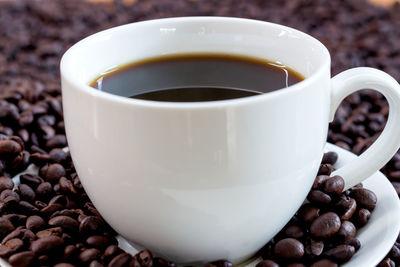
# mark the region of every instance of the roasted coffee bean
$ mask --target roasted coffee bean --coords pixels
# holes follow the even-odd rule
[[[230,262],[226,260],[220,260],[212,262],[211,263],[211,264],[217,267],[233,267],[233,264]],[[145,252],[147,251],[142,251],[137,255],[135,256],[139,256],[144,253],[147,255],[149,251]],[[151,264],[151,262],[149,261],[144,263],[145,264],[147,264],[147,266]]]
[[[52,164],[47,167],[43,178],[48,182],[53,183],[51,184],[57,183],[61,177],[65,176],[65,171],[64,167],[61,164],[55,163],[53,164]]]
[[[1,217],[7,219],[15,226],[18,226],[25,225],[25,224],[27,217],[26,215],[18,214],[6,214]]]
[[[343,221],[339,230],[336,234],[336,236],[339,240],[343,242],[349,240],[353,239],[356,235],[356,229],[353,223],[349,221]]]
[[[15,141],[11,140],[0,140],[0,158],[10,158],[17,155],[22,152],[22,148],[23,149],[19,143]]]
[[[52,162],[60,163],[64,161],[68,158],[68,153],[66,152],[62,149],[58,148],[54,148],[49,152],[49,156]]]
[[[343,197],[339,199],[339,200],[335,205],[335,206],[337,210],[341,215],[341,220],[350,220],[351,216],[352,217],[356,210],[357,206],[356,202],[354,199],[347,197]]]
[[[333,176],[326,180],[323,184],[323,190],[325,193],[332,194],[339,194],[343,191],[344,187],[344,181],[342,177],[338,176]]]
[[[369,210],[365,209],[361,209],[356,213],[355,217],[356,215],[355,221],[360,227],[366,225],[368,221],[370,218],[371,214]]]
[[[23,174],[20,176],[20,180],[21,184],[26,184],[31,187],[31,188],[36,190],[36,189],[43,181],[43,179],[38,176],[29,174]]]
[[[325,255],[333,260],[337,262],[346,262],[353,256],[355,252],[355,248],[353,246],[347,245],[340,245],[327,251],[323,254]]]
[[[25,201],[21,201],[17,204],[19,204],[19,209],[26,214],[29,215],[35,214],[39,212],[39,209],[30,203]]]
[[[29,217],[28,217],[26,221],[26,228],[33,231],[36,231],[44,226],[46,223],[40,216],[34,215]]]
[[[11,232],[15,229],[13,225],[9,220],[2,217],[0,217],[0,239],[2,239]]]
[[[140,266],[147,267],[151,267],[153,257],[151,252],[149,250],[145,249],[136,254],[135,257],[138,261],[140,265]],[[222,260],[224,261],[216,261],[217,267],[230,267],[233,265],[229,262],[227,261]]]
[[[63,232],[61,227],[52,227],[54,228],[50,228],[37,232],[37,234],[36,234],[38,238],[42,238],[52,236],[56,236],[61,237],[61,236]]]
[[[358,239],[355,238],[345,241],[345,243],[343,243],[354,247],[356,252],[360,249],[361,245],[360,241]]]
[[[324,154],[322,160],[322,164],[331,164],[331,165],[335,164],[338,158],[338,154],[335,152],[328,152]]]
[[[66,263],[59,263],[53,266],[56,267],[77,267],[73,265],[74,264]]]
[[[22,240],[18,238],[14,238],[9,240],[3,244],[0,244],[0,257],[7,257],[16,252],[22,248],[24,244]]]
[[[293,238],[286,238],[277,242],[274,249],[274,253],[278,256],[287,259],[295,259],[303,257],[304,253],[304,247],[302,243],[297,240]]]
[[[50,251],[54,250],[64,245],[64,241],[63,239],[59,237],[54,235],[52,235],[48,236],[42,237],[32,242],[30,248],[35,254],[39,254],[46,253]]]
[[[285,266],[288,267],[305,267],[307,266],[301,263],[298,263],[294,262],[296,263],[291,263]]]
[[[50,160],[50,155],[46,154],[37,153],[33,153],[30,157],[30,161],[34,164],[38,166],[41,166],[48,163],[51,159]]]
[[[65,135],[55,135],[55,136],[51,138],[47,141],[45,146],[49,149],[56,148],[63,148],[67,145],[67,141]]]
[[[320,189],[320,188],[325,181],[330,178],[328,175],[318,175],[314,181],[312,188],[313,189]]]
[[[308,238],[306,241],[305,246],[305,250],[306,254],[313,256],[318,256],[322,254],[324,248],[324,244],[322,241],[318,241],[311,238]]]
[[[99,262],[100,261],[95,260],[93,261],[89,264],[89,267],[104,267],[104,265]]]
[[[50,183],[48,182],[43,182],[38,186],[36,190],[36,194],[39,199],[47,199],[50,195],[52,193],[53,189]]]
[[[33,252],[29,251],[24,251],[12,255],[8,260],[9,262],[12,266],[23,267],[29,267],[33,261],[35,256]]]
[[[64,206],[60,204],[56,203],[48,205],[40,210],[40,213],[45,215],[48,216],[48,215],[60,210],[64,209]]]
[[[104,247],[109,244],[109,239],[107,237],[99,235],[95,235],[87,238],[86,242],[89,246],[93,247],[100,248]]]
[[[10,189],[9,190],[13,189],[14,185],[14,184],[11,178],[7,177],[0,177],[0,192],[1,192],[6,189]]]
[[[25,184],[20,184],[19,183],[18,188],[20,192],[21,199],[26,201],[28,202],[32,202],[34,201],[36,196],[34,190],[33,192],[32,188]]]
[[[260,262],[255,266],[258,267],[279,267],[279,265],[275,262],[271,260],[264,260]]]
[[[74,187],[72,182],[65,177],[61,177],[59,181],[59,184],[61,192],[65,193],[69,193],[76,194],[78,193]]]
[[[72,232],[78,231],[79,223],[74,219],[70,217],[66,216],[58,216],[49,220],[48,224],[51,226],[57,227],[61,227],[66,231],[74,231]]]
[[[122,267],[128,264],[132,258],[132,256],[130,254],[126,253],[122,253],[112,259],[107,266],[110,267]],[[142,266],[144,265],[140,265],[138,266]]]
[[[310,227],[310,231],[312,236],[316,238],[328,238],[332,236],[340,230],[341,224],[340,217],[339,219],[338,215],[332,212],[327,212],[314,220]]]
[[[329,176],[331,174],[333,170],[333,166],[330,164],[321,164],[318,172],[318,175],[325,175]]]
[[[299,210],[297,214],[298,218],[303,222],[309,224],[310,224],[319,216],[320,210],[320,209],[311,204],[304,204]]]
[[[76,246],[72,245],[68,245],[64,248],[64,252],[63,257],[65,259],[73,258],[72,257],[76,254],[77,250]]]
[[[100,257],[101,252],[97,249],[95,248],[91,248],[83,251],[79,254],[78,258],[81,263],[87,263],[92,261]]]
[[[10,196],[14,198],[17,202],[20,201],[20,197],[19,194],[14,191],[13,191],[9,189],[7,189],[3,190],[0,194],[0,201],[4,201],[6,198]]]
[[[87,217],[83,219],[80,223],[79,228],[79,232],[82,234],[87,235],[91,235],[101,233],[104,229],[104,224],[103,220],[97,217],[93,216],[87,216]]]
[[[302,238],[304,235],[303,229],[300,226],[296,225],[290,225],[292,226],[287,227],[284,232],[287,237],[289,237],[297,239]]]
[[[365,188],[358,188],[353,190],[352,189],[351,195],[356,201],[358,205],[359,206],[367,209],[370,211],[372,211],[375,207],[377,202],[377,198],[375,194],[371,191]]]
[[[323,260],[320,260],[312,264],[310,267],[339,267],[337,266],[339,265],[334,262],[330,260],[326,259],[321,259]]]
[[[311,190],[307,197],[307,201],[308,199],[311,203],[319,205],[325,205],[330,204],[332,200],[330,196],[319,190]]]
[[[155,257],[153,260],[153,267],[176,267],[177,265],[173,262],[167,260],[159,257]],[[267,266],[264,267],[268,267],[268,264]],[[273,265],[270,266],[274,267]],[[274,266],[276,267],[278,265]]]
[[[390,258],[386,258],[380,262],[378,266],[379,267],[396,267],[394,260],[393,262]]]

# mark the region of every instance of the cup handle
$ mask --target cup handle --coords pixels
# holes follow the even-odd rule
[[[381,93],[387,99],[389,106],[389,113],[387,123],[383,131],[376,141],[364,152],[358,157],[332,173],[332,175],[340,175],[345,181],[345,190],[361,182],[383,167],[393,156],[400,147],[400,85],[395,79],[386,73],[376,69],[365,67],[360,67],[347,70],[339,74],[332,78],[330,117],[330,123],[333,119],[336,111],[339,105],[344,98],[354,92],[366,88],[375,90]]]

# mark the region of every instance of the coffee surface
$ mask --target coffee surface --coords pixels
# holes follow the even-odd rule
[[[121,96],[147,100],[177,102],[193,102],[225,100],[250,96],[266,93],[287,87],[304,79],[301,75],[284,65],[266,60],[233,55],[217,54],[183,54],[146,59],[121,66],[101,75],[90,84],[94,88],[110,93]]]

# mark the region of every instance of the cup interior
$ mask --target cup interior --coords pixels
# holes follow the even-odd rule
[[[61,63],[61,70],[63,77],[92,91],[88,84],[101,74],[108,72],[121,65],[148,58],[167,55],[197,53],[217,53],[239,55],[264,59],[281,64],[293,69],[308,79],[330,62],[330,57],[326,48],[316,39],[295,29],[276,24],[247,19],[216,17],[181,17],[147,21],[121,26],[100,32],[84,39],[72,47],[64,56]]]

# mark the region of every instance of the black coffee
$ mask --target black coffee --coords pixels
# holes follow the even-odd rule
[[[121,66],[111,71],[101,75],[89,85],[103,91],[122,96],[147,100],[177,102],[194,102],[224,100],[245,97],[269,92],[287,87],[304,79],[301,75],[285,66],[265,60],[234,55],[214,54],[183,54],[153,58]]]

